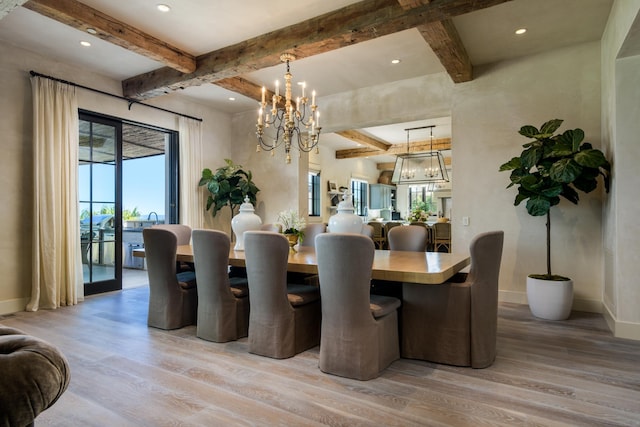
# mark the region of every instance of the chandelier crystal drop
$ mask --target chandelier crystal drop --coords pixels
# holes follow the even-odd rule
[[[275,149],[283,145],[286,155],[286,161],[288,165],[291,161],[290,151],[294,143],[300,152],[309,152],[315,148],[317,153],[321,128],[319,124],[319,111],[315,102],[316,92],[312,91],[311,103],[306,95],[306,83],[301,83],[301,95],[294,100],[292,98],[290,62],[296,59],[294,55],[286,53],[281,55],[280,60],[286,63],[287,72],[284,76],[285,82],[285,94],[284,99],[280,94],[279,81],[276,81],[275,92],[271,97],[270,108],[268,108],[266,87],[262,87],[262,94],[256,127],[256,134],[258,139],[257,152],[261,150],[270,151],[273,157]],[[266,130],[272,128],[268,136]]]

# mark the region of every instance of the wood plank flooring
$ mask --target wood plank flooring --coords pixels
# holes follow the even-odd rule
[[[146,327],[148,287],[140,287],[103,295],[89,297],[81,304],[52,311],[22,312],[0,317],[0,324],[17,328],[51,342],[63,351],[71,365],[71,380],[69,388],[56,404],[36,418],[36,426],[320,426],[640,426],[640,342],[613,338],[600,314],[573,312],[569,320],[560,323],[533,318],[526,306],[502,303],[499,310],[497,359],[491,368],[477,370],[403,359],[395,362],[377,379],[364,382],[324,374],[318,370],[318,347],[289,359],[277,360],[248,354],[246,339],[224,344],[212,343],[196,338],[194,326],[170,332]]]

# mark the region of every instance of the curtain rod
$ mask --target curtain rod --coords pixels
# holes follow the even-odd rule
[[[166,109],[152,105],[128,98],[113,94],[100,90],[81,85],[79,84],[43,74],[31,70],[30,72],[31,76],[36,76],[45,78],[73,86],[88,90],[122,100],[127,101],[129,105],[128,107],[130,111],[133,104],[137,104],[166,112],[176,115],[188,118],[202,122],[203,119],[191,116]]]

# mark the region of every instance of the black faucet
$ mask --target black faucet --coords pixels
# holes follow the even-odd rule
[[[147,220],[151,220],[150,219],[153,213],[154,216],[155,214],[155,223],[157,224],[159,221],[158,214],[155,212],[153,211],[148,214]]]

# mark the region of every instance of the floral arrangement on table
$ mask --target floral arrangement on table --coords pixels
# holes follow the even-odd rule
[[[415,207],[411,212],[408,219],[411,222],[426,222],[431,214],[430,213],[430,212],[420,207]]]
[[[278,221],[282,226],[283,230],[283,234],[289,234],[298,236],[300,243],[304,238],[304,233],[303,229],[305,228],[306,224],[305,220],[299,216],[298,211],[294,210],[286,210],[278,213]]]

